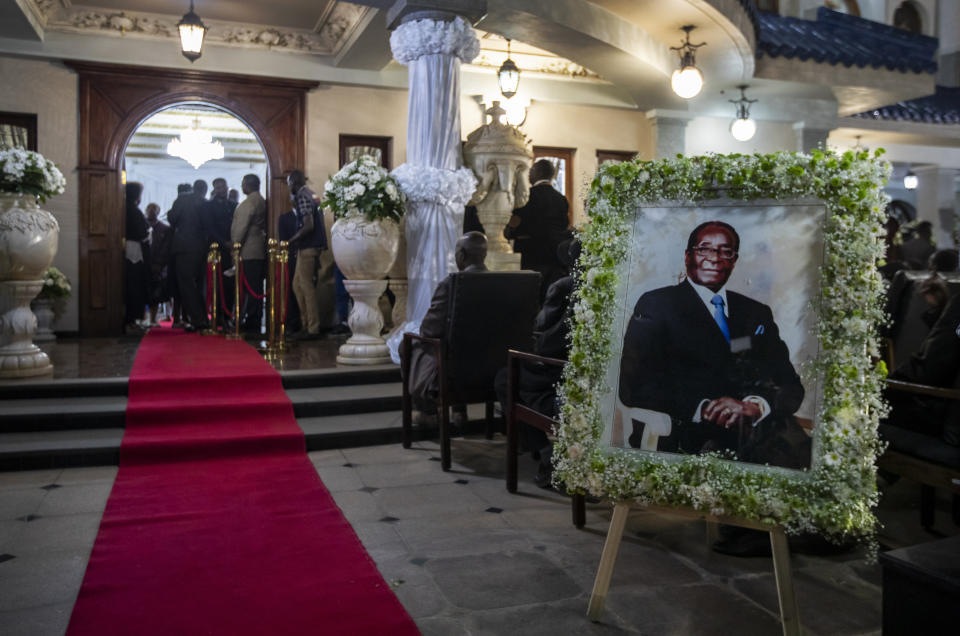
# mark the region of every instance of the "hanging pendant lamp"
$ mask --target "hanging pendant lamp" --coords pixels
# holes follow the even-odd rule
[[[201,57],[202,53],[202,46],[207,28],[203,23],[199,16],[194,12],[194,5],[193,0],[190,1],[190,10],[185,14],[177,25],[180,36],[182,54],[192,63]]]
[[[501,94],[507,99],[511,98],[517,93],[520,77],[520,70],[510,57],[510,50],[511,40],[507,38],[508,50],[507,58],[498,71],[498,82]]]
[[[736,118],[731,122],[730,129],[731,134],[737,141],[748,141],[753,137],[756,131],[756,124],[754,120],[750,118],[750,105],[759,101],[754,99],[746,99],[745,92],[749,85],[740,85],[737,87],[741,92],[741,97],[737,100],[727,100],[736,105]]]
[[[696,67],[695,53],[697,48],[704,46],[707,43],[694,44],[690,43],[690,33],[696,27],[692,25],[687,25],[680,28],[686,33],[686,40],[678,47],[670,47],[671,50],[678,52],[680,59],[680,68],[674,71],[671,77],[671,88],[679,96],[685,99],[689,99],[696,96],[701,92],[704,82],[702,72]]]

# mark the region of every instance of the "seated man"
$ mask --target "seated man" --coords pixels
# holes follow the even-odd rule
[[[573,307],[572,298],[576,280],[571,273],[552,283],[547,290],[544,303],[536,318],[534,326],[535,337],[533,352],[542,356],[564,360],[568,358],[570,343],[569,339],[570,321]],[[517,402],[530,408],[548,417],[556,417],[558,412],[557,395],[557,383],[561,380],[563,367],[541,364],[522,364],[519,376]],[[552,479],[552,446],[543,430],[530,426],[524,426],[522,435],[535,460],[539,461],[538,471],[534,481],[542,488],[550,488]],[[557,257],[567,271],[571,271],[579,255],[581,247],[579,241],[569,240],[560,244],[557,249]],[[496,374],[495,387],[500,403],[505,408],[507,394],[508,368],[503,368]]]
[[[960,374],[960,294],[955,295],[944,304],[943,299],[947,296],[945,283],[935,275],[923,282],[920,291],[931,307],[924,316],[924,321],[934,323],[918,350],[890,374],[889,379],[941,387],[956,387]],[[887,397],[891,406],[888,424],[941,438],[950,445],[960,445],[960,405],[942,399],[895,391],[887,391]]]
[[[415,340],[411,349],[410,372],[410,389],[415,411],[415,421],[421,424],[436,416],[439,387],[438,362],[433,347]],[[451,300],[452,277],[448,276],[438,284],[433,295],[430,306],[421,323],[420,335],[433,338],[441,338],[445,337]],[[478,232],[469,232],[459,239],[455,248],[455,261],[459,271],[488,271],[484,264],[487,253],[487,241],[485,236]],[[454,420],[463,419],[464,414]]]

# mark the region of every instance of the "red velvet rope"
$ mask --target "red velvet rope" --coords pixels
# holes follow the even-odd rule
[[[218,284],[220,295],[220,306],[223,311],[226,318],[232,318],[233,316],[232,312],[228,309],[225,301],[225,297],[223,281],[223,274],[221,270],[218,270]]]
[[[252,288],[241,267],[240,277],[242,277],[244,285],[250,295],[259,300],[262,300],[266,298],[266,292],[263,294],[257,294]]]

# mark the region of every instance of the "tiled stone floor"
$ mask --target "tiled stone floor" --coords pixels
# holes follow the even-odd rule
[[[775,590],[770,559],[739,559],[713,554],[706,546],[702,524],[645,512],[632,513],[622,545],[602,622],[592,625],[584,615],[611,512],[605,505],[588,505],[587,527],[577,531],[571,524],[569,498],[533,486],[533,462],[522,457],[520,494],[509,495],[503,486],[503,440],[454,439],[454,466],[450,474],[441,472],[437,444],[424,442],[407,451],[396,445],[316,452],[309,456],[389,584],[425,634],[438,636],[522,634],[779,634]],[[0,474],[0,634],[41,636],[64,633],[117,468],[105,467]],[[858,552],[827,558],[795,555],[795,580],[802,621],[808,633],[836,635],[880,633],[880,567],[865,563]],[[936,538],[918,528],[916,487],[902,480],[890,490],[879,511],[889,533],[900,543],[918,543]],[[939,503],[938,531],[954,534],[959,530],[950,524],[946,500]]]

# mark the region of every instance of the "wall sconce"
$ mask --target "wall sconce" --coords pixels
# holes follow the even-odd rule
[[[674,71],[671,78],[671,88],[679,96],[685,99],[689,99],[699,94],[703,86],[703,77],[695,62],[695,52],[697,48],[706,45],[706,43],[694,44],[690,43],[690,32],[696,27],[692,25],[687,25],[680,28],[686,33],[686,40],[678,47],[670,47],[670,50],[677,51],[680,57],[680,68]]]
[[[194,11],[193,0],[190,1],[190,10],[185,14],[177,25],[180,36],[182,54],[192,63],[201,57],[204,37],[207,29],[200,18]]]
[[[742,142],[750,140],[754,135],[756,131],[756,126],[755,121],[750,118],[749,110],[752,103],[759,101],[745,98],[745,90],[749,85],[740,85],[736,87],[741,91],[741,97],[737,100],[727,100],[736,105],[736,118],[732,122],[729,129],[732,136],[737,140]]]
[[[904,177],[903,182],[904,188],[908,190],[914,190],[918,187],[919,179],[917,175],[909,168],[908,171]]]
[[[509,99],[517,93],[520,77],[520,70],[510,57],[510,50],[511,40],[507,38],[508,50],[507,58],[498,70],[498,82],[501,94],[504,98]]]

